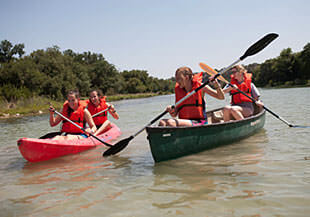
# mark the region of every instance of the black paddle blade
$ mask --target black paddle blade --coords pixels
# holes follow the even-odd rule
[[[120,141],[110,148],[103,153],[103,157],[106,156],[114,155],[123,150],[129,143],[134,137],[132,136],[129,137]]]
[[[290,127],[297,128],[310,128],[310,126],[306,126],[294,125],[290,125]]]
[[[275,39],[279,36],[279,35],[275,33],[271,33],[269,34],[268,34],[254,44],[249,48],[247,50],[244,55],[240,57],[240,60],[242,60],[249,56],[253,55],[257,53],[263,49]]]

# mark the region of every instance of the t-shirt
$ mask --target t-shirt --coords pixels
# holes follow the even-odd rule
[[[256,99],[260,97],[260,94],[257,88],[254,83],[251,83],[251,96],[255,99]],[[227,84],[224,88],[224,89],[228,89],[226,88],[231,87]]]

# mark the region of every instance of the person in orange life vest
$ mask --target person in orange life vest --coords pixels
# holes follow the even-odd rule
[[[246,117],[253,115],[254,111],[254,106],[252,100],[242,94],[235,89],[238,88],[244,92],[245,92],[250,96],[257,100],[256,104],[259,106],[263,106],[262,102],[258,100],[260,95],[260,94],[256,87],[252,82],[252,74],[248,73],[244,67],[240,65],[237,65],[232,68],[231,83],[234,87],[228,85],[223,89],[224,93],[230,93],[232,97],[231,104],[224,107],[223,111],[223,115],[224,121],[236,120],[240,120]]]
[[[159,126],[190,126],[207,124],[208,123],[205,110],[204,94],[208,94],[213,97],[223,100],[224,98],[224,94],[222,89],[218,81],[211,77],[212,82],[216,89],[216,90],[207,85],[187,99],[183,102],[176,108],[169,106],[166,109],[170,114],[173,118],[171,119],[163,119],[159,121]],[[192,70],[188,67],[181,67],[176,70],[175,76],[176,80],[175,93],[175,99],[176,103],[192,91],[202,85],[202,73],[197,74],[193,76]]]
[[[67,100],[64,104],[61,114],[68,118],[78,125],[83,127],[84,119],[90,127],[87,132],[92,133],[96,132],[96,126],[88,110],[85,109],[87,103],[80,100],[78,91],[69,91],[67,96]],[[51,127],[58,125],[62,120],[62,126],[61,131],[64,135],[57,136],[51,139],[60,140],[79,139],[88,137],[83,131],[76,126],[64,119],[58,115],[54,116],[55,109],[50,105],[50,117],[49,122]]]
[[[89,99],[88,103],[87,108],[91,115],[95,115],[95,114],[108,108],[109,113],[113,116],[114,119],[118,120],[119,116],[116,111],[113,105],[106,102],[105,97],[100,90],[92,90],[89,94]],[[111,127],[111,122],[108,120],[107,115],[107,111],[106,111],[95,117],[93,117],[94,122],[98,130],[96,131],[94,135],[98,135],[105,131]]]

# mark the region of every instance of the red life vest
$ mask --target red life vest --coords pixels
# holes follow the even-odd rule
[[[86,105],[85,101],[80,100],[79,103],[78,109],[74,111],[69,115],[68,110],[69,112],[69,105],[67,101],[64,103],[63,108],[62,114],[81,127],[83,127],[84,114],[84,110],[86,106]],[[62,124],[63,122],[61,132],[72,133],[82,133],[84,132],[66,120],[64,120],[63,119]]]
[[[200,90],[194,94],[179,105],[178,106],[179,113],[178,114],[180,119],[201,120],[206,118],[205,108],[205,104],[201,90]],[[179,83],[176,83],[175,90],[176,103],[191,92],[192,91],[200,86],[202,82],[202,77],[203,73],[202,72],[194,75],[192,81],[192,89],[190,92],[186,92],[185,88],[180,88],[178,84]]]
[[[100,99],[100,103],[97,107],[89,100],[87,108],[91,115],[93,115],[108,108],[107,104],[106,103],[106,98],[105,96]],[[95,125],[98,126],[102,125],[107,119],[107,111],[106,111],[97,116],[93,118]]]
[[[245,73],[244,76],[244,80],[240,85],[239,82],[234,77],[234,75],[231,75],[231,81],[230,83],[234,85],[235,83],[240,90],[244,92],[249,96],[251,96],[251,90],[252,74],[248,73]],[[231,104],[239,104],[243,102],[251,102],[253,101],[249,98],[245,96],[236,90],[234,90],[234,89],[230,91],[230,93],[232,97]]]

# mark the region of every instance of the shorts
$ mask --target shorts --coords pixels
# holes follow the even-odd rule
[[[200,120],[191,120],[192,124],[192,126],[196,126],[207,125],[208,123],[208,121],[204,119]]]
[[[89,138],[88,137],[85,133],[64,133],[64,136],[69,135],[77,135],[81,136],[85,138]]]

